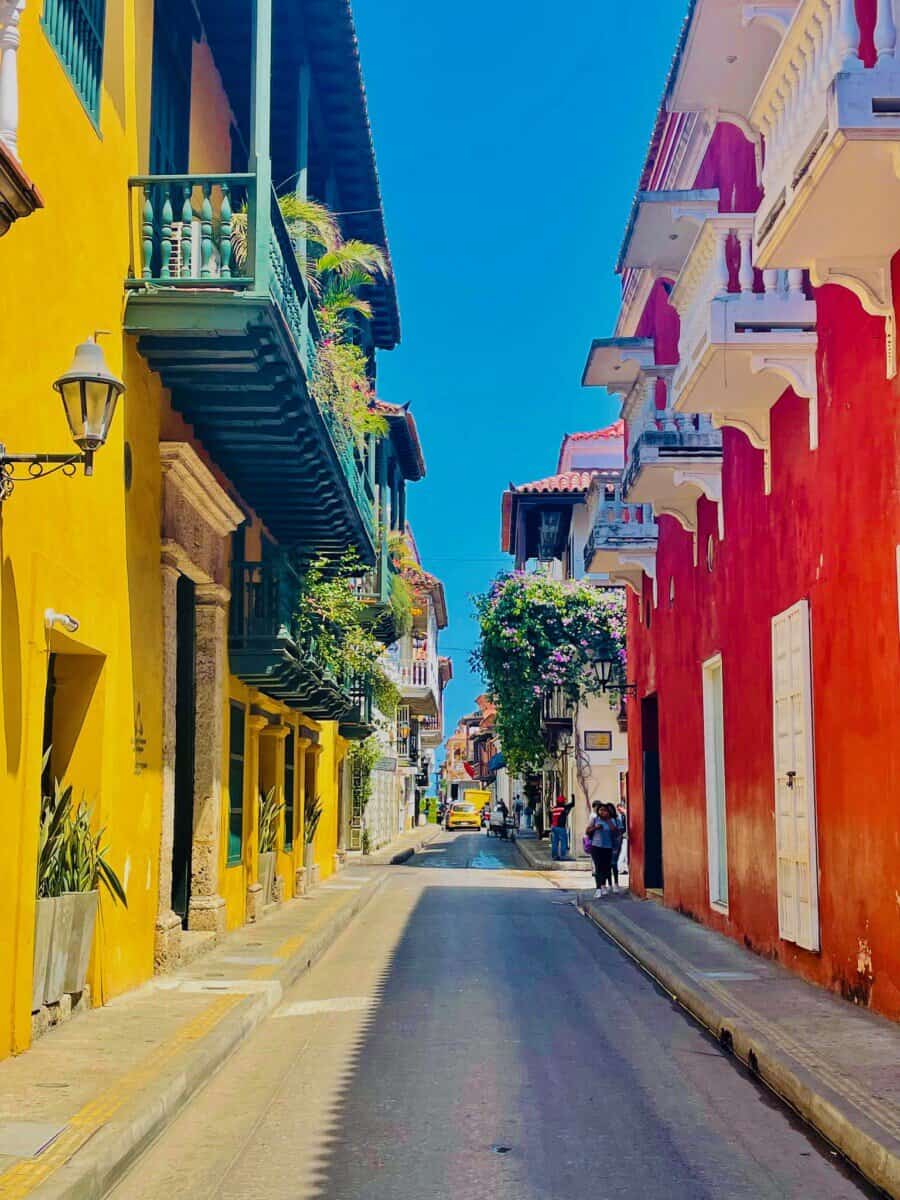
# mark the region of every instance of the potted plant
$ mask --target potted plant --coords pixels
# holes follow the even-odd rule
[[[64,993],[78,994],[84,990],[96,922],[100,886],[104,887],[113,900],[127,906],[126,894],[118,876],[107,860],[108,848],[103,845],[104,828],[95,833],[91,829],[91,810],[83,800],[73,812],[71,786],[62,789],[57,780],[52,796],[43,797],[38,862],[38,889],[32,1005],[34,1011],[43,1003],[57,1003]]]
[[[304,804],[304,815],[305,819],[304,830],[304,865],[306,873],[306,885],[308,889],[316,882],[317,868],[315,861],[315,852],[313,843],[318,825],[321,819],[323,808],[320,797],[307,795]]]
[[[285,806],[276,800],[276,791],[273,786],[265,796],[260,796],[258,824],[259,836],[258,870],[263,904],[271,903],[274,898],[274,889],[278,819]]]

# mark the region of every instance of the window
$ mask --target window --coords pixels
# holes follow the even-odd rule
[[[295,736],[292,729],[285,740],[284,778],[283,784],[284,796],[284,851],[291,851],[293,844],[295,825]]]
[[[703,701],[708,850],[709,896],[711,906],[728,911],[728,885],[724,748],[723,678],[721,657],[717,655],[703,664]]]
[[[243,705],[231,701],[230,710],[229,779],[229,811],[227,865],[235,865],[241,863],[244,831],[244,764],[245,742],[245,709]]]
[[[102,0],[45,0],[42,23],[48,38],[61,61],[78,95],[95,124],[99,121],[100,88],[102,76],[106,1]]]

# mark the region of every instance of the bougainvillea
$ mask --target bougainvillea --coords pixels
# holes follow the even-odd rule
[[[497,707],[497,730],[508,767],[517,774],[540,768],[546,753],[541,736],[541,700],[550,687],[560,687],[573,703],[599,690],[596,674],[590,667],[591,659],[611,660],[616,683],[625,680],[625,601],[622,589],[599,589],[575,581],[559,582],[543,574],[516,573],[499,575],[485,594],[475,597],[475,608],[480,627],[480,644],[472,657],[473,667],[483,675]]]

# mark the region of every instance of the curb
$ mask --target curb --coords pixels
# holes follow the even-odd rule
[[[562,863],[558,861],[545,862],[532,855],[527,848],[532,839],[525,839],[524,845],[517,836],[515,843],[518,852],[529,868],[538,871],[552,871],[567,872],[579,875],[589,875],[592,869],[590,863],[586,860],[583,868],[575,861]]]
[[[388,865],[402,865],[407,862],[426,845],[435,840],[441,831],[439,825],[434,832],[429,831],[430,836],[423,836],[415,844],[396,854],[390,859]]]
[[[387,874],[360,893],[358,897],[305,942],[264,989],[247,995],[247,1003],[239,1004],[236,1011],[225,1016],[217,1026],[184,1055],[174,1076],[154,1081],[118,1115],[106,1124],[57,1171],[28,1195],[43,1200],[101,1200],[118,1183],[141,1154],[153,1143],[270,1012],[280,1003],[284,992],[306,973],[387,883]]]
[[[726,1003],[711,995],[643,939],[635,936],[616,919],[613,908],[598,913],[579,898],[576,902],[578,910],[609,937],[695,1019],[703,1025],[760,1080],[823,1136],[873,1184],[894,1200],[900,1200],[900,1154],[878,1137],[876,1124],[861,1114],[855,1120],[839,1106],[839,1097],[819,1079],[814,1069],[802,1065],[788,1052],[772,1044],[754,1023],[728,1011]]]

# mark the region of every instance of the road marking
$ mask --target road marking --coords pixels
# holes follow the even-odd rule
[[[277,1018],[312,1015],[322,1013],[349,1012],[364,1010],[370,1008],[373,1003],[373,998],[365,996],[348,996],[317,1000],[295,1002],[283,1005],[272,1015]]]

